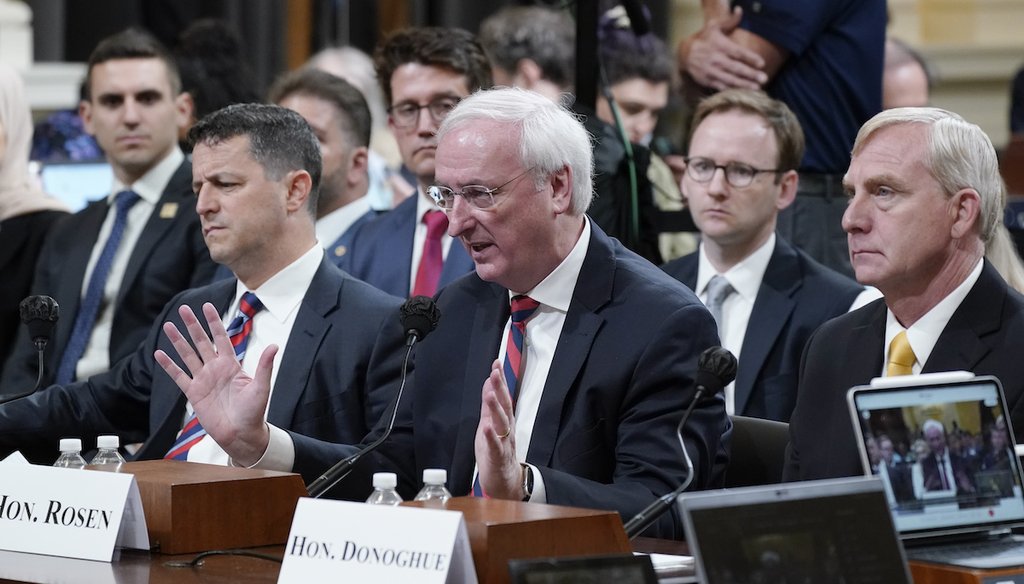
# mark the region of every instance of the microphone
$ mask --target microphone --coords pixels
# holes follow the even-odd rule
[[[36,384],[30,391],[5,397],[0,400],[0,405],[12,401],[26,397],[38,391],[42,382],[44,371],[44,361],[43,354],[59,317],[59,306],[53,298],[43,295],[34,295],[23,299],[19,305],[20,320],[28,327],[30,338],[37,350],[38,371]]]
[[[706,349],[698,358],[698,369],[695,379],[695,395],[685,411],[676,429],[677,437],[681,446],[688,473],[687,477],[679,487],[654,501],[624,525],[626,535],[631,539],[635,538],[667,510],[668,510],[679,494],[686,490],[693,480],[694,470],[692,462],[685,447],[682,431],[696,404],[707,394],[715,395],[736,378],[737,360],[728,350],[717,346]]]
[[[338,462],[307,486],[307,491],[310,497],[319,498],[350,473],[357,462],[365,455],[379,447],[389,437],[395,423],[398,409],[406,383],[409,360],[413,346],[435,329],[440,318],[440,312],[432,298],[425,296],[416,296],[407,300],[400,308],[400,321],[406,335],[406,353],[401,372],[401,383],[393,403],[388,424],[382,435],[372,443],[350,456]]]

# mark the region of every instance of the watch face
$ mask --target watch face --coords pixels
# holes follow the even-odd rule
[[[523,496],[522,501],[529,501],[532,495],[534,484],[533,470],[530,466],[523,464],[523,474],[522,472],[523,479],[522,486]]]

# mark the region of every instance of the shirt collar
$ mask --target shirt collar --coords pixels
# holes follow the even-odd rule
[[[962,283],[908,328],[904,329],[891,310],[887,308],[887,318],[885,340],[885,353],[888,354],[888,348],[892,340],[899,332],[906,330],[908,340],[919,364],[923,367],[936,343],[939,337],[954,314],[975,284],[980,276],[983,265],[983,259],[979,259],[977,264]]]
[[[591,233],[590,219],[585,217],[583,230],[571,251],[554,270],[530,291],[525,294],[542,305],[563,312],[567,312],[573,296],[574,290],[576,284],[589,248]],[[510,290],[509,297],[521,294]]]
[[[129,189],[136,193],[141,199],[152,205],[156,205],[174,174],[184,161],[185,157],[178,146],[174,146],[169,154],[134,183],[130,185],[125,185],[115,178],[113,184],[113,190],[108,197],[108,203],[113,204],[117,193]]]
[[[370,210],[370,204],[367,197],[363,196],[322,217],[316,221],[316,236],[322,247],[332,244],[352,226],[356,221]]]
[[[412,196],[417,197],[416,224],[418,225],[422,223],[424,215],[429,211],[441,211],[441,208],[436,205],[433,201],[418,188],[417,189]]]
[[[752,302],[756,299],[758,291],[775,248],[776,236],[773,232],[766,241],[748,256],[721,275],[732,285],[737,294]],[[699,295],[704,296],[708,282],[718,273],[707,257],[703,242],[699,248],[698,278],[696,284],[696,290]]]
[[[284,322],[293,310],[297,309],[324,257],[324,249],[318,245],[314,245],[311,249],[267,280],[264,284],[252,291],[263,304],[268,312],[280,322]],[[235,304],[248,289],[239,280],[236,284],[236,291]]]

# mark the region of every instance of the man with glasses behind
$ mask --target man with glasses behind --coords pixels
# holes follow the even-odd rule
[[[665,264],[664,270],[696,291],[718,322],[722,344],[740,359],[736,381],[725,389],[728,413],[788,421],[795,405],[798,370],[804,345],[812,332],[822,323],[864,303],[871,295],[855,282],[817,262],[775,234],[778,213],[793,202],[798,184],[797,167],[803,155],[804,137],[798,120],[785,104],[760,92],[728,89],[703,101],[695,112],[682,191],[703,238],[699,251]]]
[[[388,104],[388,124],[398,143],[404,165],[415,177],[416,192],[388,214],[360,228],[352,238],[351,247],[340,265],[349,273],[395,296],[432,295],[441,287],[473,269],[473,263],[461,245],[452,245],[452,238],[447,235],[448,219],[427,195],[425,190],[434,183],[436,132],[441,122],[460,100],[477,90],[491,85],[491,69],[485,53],[471,33],[457,29],[433,28],[412,28],[396,32],[386,39],[375,55],[376,71]]]

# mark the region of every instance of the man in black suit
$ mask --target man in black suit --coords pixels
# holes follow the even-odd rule
[[[784,476],[790,481],[862,474],[854,432],[845,398],[848,389],[878,376],[956,370],[995,375],[1001,380],[1015,427],[1024,429],[1024,379],[1020,374],[1018,348],[1024,341],[1024,298],[1012,290],[984,258],[984,247],[1001,219],[1005,197],[994,148],[982,130],[953,113],[933,108],[900,108],[881,112],[860,129],[844,184],[850,199],[843,221],[858,282],[879,288],[884,298],[825,324],[811,336],[802,362],[797,404],[790,425],[791,437]]]
[[[775,233],[778,213],[794,201],[798,183],[797,167],[803,155],[804,140],[798,119],[784,103],[752,90],[725,90],[702,101],[695,112],[689,143],[689,158],[681,189],[703,238],[698,251],[663,265],[664,270],[694,290],[719,320],[719,332],[724,346],[739,358],[736,382],[726,387],[727,410],[733,414],[788,421],[796,401],[797,379],[800,359],[807,340],[816,327],[862,303],[863,286],[822,265]]]
[[[970,494],[976,491],[966,461],[959,455],[954,453],[948,448],[946,432],[942,423],[934,419],[927,419],[922,426],[923,434],[931,452],[919,462],[922,470],[922,483],[920,487],[921,492],[934,491],[947,491],[959,494]],[[921,493],[916,493],[920,499]]]
[[[60,321],[45,354],[44,383],[67,382],[103,372],[136,349],[166,302],[180,291],[209,282],[215,267],[204,244],[191,188],[191,167],[178,147],[177,131],[190,114],[188,96],[181,93],[181,82],[173,59],[156,40],[134,29],[104,39],[91,54],[85,86],[86,96],[79,108],[86,130],[97,138],[113,171],[114,180],[108,195],[60,223],[50,233],[39,258],[32,286],[32,293],[50,295],[60,304]],[[4,370],[0,393],[19,393],[31,389],[37,378],[36,350],[24,329]]]
[[[437,182],[432,194],[450,218],[449,231],[473,257],[477,271],[439,292],[440,324],[417,348],[415,380],[399,411],[394,433],[337,488],[347,498],[365,497],[371,472],[385,469],[399,472],[403,495],[413,495],[423,468],[447,468],[452,493],[616,510],[626,519],[689,477],[674,427],[693,398],[697,355],[718,341],[713,320],[692,292],[602,232],[584,213],[591,199],[591,146],[584,128],[566,109],[538,94],[513,88],[479,92],[459,103],[438,131]],[[230,420],[225,412],[262,412],[271,368],[265,357],[252,385],[231,375],[237,368],[227,358],[204,364],[198,356],[213,350],[196,322],[191,328],[198,353],[168,329],[192,376],[159,358],[194,402],[209,433],[232,438],[234,459],[243,464],[264,458],[270,443],[261,424],[248,423],[245,413]],[[681,436],[694,467],[692,489],[719,485],[730,426],[720,394],[699,401]],[[293,435],[295,459],[328,464],[354,452],[356,447]],[[679,519],[670,513],[651,527],[650,535],[682,537]],[[217,343],[227,342],[224,329],[215,318],[209,323]],[[367,442],[383,431],[379,425]]]
[[[230,442],[222,447],[191,421],[193,409],[172,379],[158,367],[153,354],[173,352],[161,328],[165,321],[184,328],[180,314],[203,310],[209,318],[233,321],[252,307],[256,307],[239,329],[249,331],[221,353],[241,376],[255,374],[261,357],[275,364],[275,375],[265,380],[274,390],[268,406],[250,415],[282,447],[269,449],[261,463],[302,473],[310,481],[324,468],[307,466],[289,454],[290,431],[329,441],[358,441],[372,428],[389,404],[397,385],[403,337],[396,309],[399,301],[339,271],[327,257],[315,238],[314,221],[321,164],[319,145],[308,125],[297,113],[277,106],[250,104],[227,107],[204,118],[191,131],[194,148],[193,186],[206,243],[214,260],[229,266],[238,277],[181,293],[169,302],[136,351],[110,371],[67,386],[53,386],[29,398],[0,406],[0,455],[14,448],[43,448],[53,454],[60,436],[117,433],[123,442],[143,442],[137,459],[160,459],[174,451],[176,459],[227,464]]]

